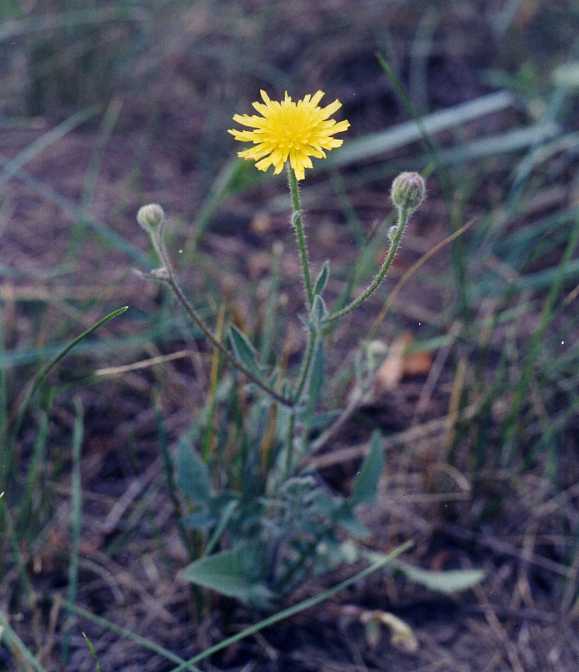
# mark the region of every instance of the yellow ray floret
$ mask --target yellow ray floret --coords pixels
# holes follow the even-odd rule
[[[341,102],[336,100],[325,107],[318,106],[325,93],[321,91],[307,95],[295,103],[286,91],[283,101],[272,101],[263,89],[261,93],[262,102],[254,102],[253,106],[260,116],[235,114],[233,120],[250,130],[231,129],[227,131],[237,140],[243,142],[252,142],[253,146],[238,153],[238,157],[254,161],[257,168],[263,172],[272,166],[275,174],[279,174],[288,160],[298,180],[304,179],[305,169],[314,167],[310,158],[326,158],[326,151],[342,146],[343,140],[332,137],[337,133],[345,132],[350,126],[348,120],[338,121],[329,118],[341,107]]]

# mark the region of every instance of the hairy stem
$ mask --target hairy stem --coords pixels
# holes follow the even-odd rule
[[[318,339],[318,335],[314,330],[310,329],[308,333],[308,339],[306,347],[306,351],[303,360],[294,397],[295,404],[299,404],[301,400],[307,381]]]
[[[366,289],[346,306],[340,310],[328,316],[324,321],[326,324],[339,319],[350,313],[356,309],[370,297],[375,293],[386,277],[398,252],[403,235],[411,215],[411,210],[399,209],[398,216],[398,222],[391,240],[391,243],[383,262],[380,268]]]
[[[251,381],[276,401],[288,407],[294,407],[294,402],[290,399],[286,398],[256,376],[249,370],[217,339],[189,301],[181,288],[164,242],[162,228],[157,235],[157,250],[167,274],[164,279],[185,311],[192,323],[196,325],[213,346],[225,357],[227,361],[241,372]]]
[[[290,478],[293,467],[293,459],[295,439],[295,411],[292,410],[289,421],[288,428],[287,441],[286,464],[286,478]]]
[[[297,179],[293,170],[289,162],[287,162],[287,172],[292,204],[292,217],[291,222],[295,234],[300,264],[301,265],[307,308],[311,309],[313,301],[313,286],[311,278],[310,264],[308,248],[304,228],[301,201]]]

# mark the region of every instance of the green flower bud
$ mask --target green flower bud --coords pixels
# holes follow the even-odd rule
[[[141,227],[147,231],[151,231],[156,229],[161,226],[165,219],[165,214],[163,208],[157,204],[148,204],[140,208],[137,215],[137,220]]]
[[[392,184],[391,193],[391,198],[394,205],[400,209],[412,212],[419,208],[425,199],[426,191],[425,181],[417,172],[403,172],[396,177]]]

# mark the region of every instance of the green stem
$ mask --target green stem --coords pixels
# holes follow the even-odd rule
[[[193,324],[198,327],[211,344],[226,358],[228,362],[245,375],[249,380],[260,388],[276,401],[291,408],[295,405],[292,400],[283,396],[256,376],[232,355],[222,343],[217,339],[186,297],[179,283],[171,260],[165,246],[162,227],[157,233],[156,248],[167,274],[163,279],[171,289]]]
[[[295,436],[295,413],[292,409],[291,413],[288,426],[287,442],[286,463],[286,478],[290,478],[293,467],[293,459]]]
[[[301,201],[297,179],[293,170],[289,162],[287,162],[287,172],[292,204],[292,226],[294,230],[302,272],[306,299],[306,305],[309,311],[312,307],[314,295],[311,277],[309,255],[303,222]]]
[[[307,342],[306,351],[302,364],[298,380],[298,382],[294,398],[295,403],[299,405],[306,384],[313,359],[313,357],[317,344],[318,335],[314,330],[310,329]]]
[[[332,322],[341,318],[358,308],[365,301],[374,294],[386,277],[398,252],[403,235],[411,215],[411,210],[398,209],[398,222],[395,228],[395,233],[391,240],[391,244],[380,268],[369,285],[358,297],[354,299],[346,306],[340,310],[328,316],[324,321],[326,324]]]

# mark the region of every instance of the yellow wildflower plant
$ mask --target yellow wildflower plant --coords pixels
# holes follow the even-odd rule
[[[313,94],[306,95],[301,100],[295,101],[286,93],[282,101],[271,100],[266,92],[261,90],[262,102],[253,102],[253,106],[260,116],[235,114],[232,120],[252,130],[229,129],[229,133],[239,142],[251,142],[255,146],[237,153],[240,158],[254,161],[257,168],[263,172],[272,166],[275,174],[280,174],[288,160],[297,180],[304,180],[305,169],[313,167],[311,157],[321,159],[326,158],[326,151],[342,146],[343,140],[332,137],[337,133],[341,133],[347,130],[351,124],[346,120],[338,121],[329,118],[343,105],[337,99],[325,107],[319,105],[325,93],[320,90]]]

